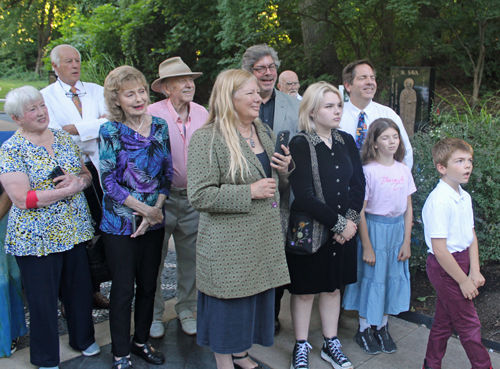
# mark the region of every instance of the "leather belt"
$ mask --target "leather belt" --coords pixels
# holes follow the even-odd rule
[[[177,188],[171,188],[170,190],[170,194],[186,197],[187,197],[187,189]]]

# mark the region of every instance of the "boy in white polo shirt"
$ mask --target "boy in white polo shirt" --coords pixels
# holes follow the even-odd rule
[[[436,143],[432,149],[434,164],[442,179],[428,197],[422,211],[425,239],[428,247],[427,274],[437,293],[436,312],[429,338],[423,369],[440,369],[442,359],[446,351],[447,342],[455,329],[470,361],[473,369],[491,369],[490,355],[481,343],[480,324],[472,299],[479,294],[477,288],[484,285],[485,280],[480,272],[479,261],[478,243],[474,228],[474,221],[471,198],[469,194],[461,188],[460,184],[468,182],[472,171],[472,162],[473,148],[463,140],[449,137]]]

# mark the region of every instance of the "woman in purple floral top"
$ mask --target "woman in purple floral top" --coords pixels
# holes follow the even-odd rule
[[[163,354],[153,348],[148,341],[153,315],[154,300],[164,234],[164,224],[163,205],[169,193],[173,173],[168,128],[165,120],[146,114],[149,97],[148,85],[142,73],[130,66],[121,66],[110,72],[105,81],[104,94],[110,121],[103,124],[100,129],[100,143],[99,148],[101,181],[104,193],[103,214],[101,225],[108,263],[113,280],[110,297],[110,327],[114,359],[113,368],[122,369],[131,367],[130,352],[153,364],[161,364],[164,360]],[[130,345],[130,320],[132,301],[136,284],[135,317],[135,334]],[[133,216],[139,220],[133,223]]]
[[[129,195],[145,204],[154,207],[160,194],[167,196],[169,192],[173,172],[170,154],[168,127],[163,119],[156,117],[152,117],[150,136],[146,138],[142,136],[125,124],[114,122],[107,122],[100,127],[100,164],[102,185],[106,188],[103,204],[103,216],[100,228],[107,233],[123,235],[132,235],[132,227],[131,216],[134,210],[124,204]],[[164,226],[164,220],[156,224],[149,224],[149,230],[159,229]]]

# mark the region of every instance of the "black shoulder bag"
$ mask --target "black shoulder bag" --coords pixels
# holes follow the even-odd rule
[[[297,254],[311,254],[317,252],[321,246],[327,242],[330,235],[330,230],[321,223],[313,219],[313,217],[307,213],[290,211],[290,215],[287,236],[287,240],[285,248],[286,252]],[[309,145],[311,156],[311,160],[312,174],[315,193],[317,197],[321,202],[325,202],[322,190],[319,173],[316,151],[307,134],[299,133],[298,135],[305,137]]]

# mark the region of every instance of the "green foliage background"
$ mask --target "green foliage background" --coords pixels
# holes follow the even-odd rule
[[[258,0],[244,2],[229,0],[68,0],[55,19],[50,43],[46,49],[47,54],[53,46],[62,43],[71,43],[81,51],[85,60],[91,57],[95,66],[109,66],[108,60],[130,64],[141,70],[150,82],[156,78],[158,64],[168,57],[179,56],[193,69],[205,73],[197,81],[197,102],[208,102],[211,87],[218,73],[225,68],[240,66],[241,56],[246,48],[257,43],[268,43],[277,50],[282,61],[281,70],[290,69],[297,71],[305,88],[309,84],[321,79],[337,84],[341,83],[341,70],[349,61],[369,57],[378,67],[379,81],[388,75],[390,66],[431,66],[437,69],[438,82],[446,82],[470,90],[474,65],[480,53],[478,27],[484,25],[485,53],[482,94],[500,89],[500,8],[497,0],[456,1],[450,0]],[[41,13],[34,14],[27,4],[51,4],[62,0],[0,0],[0,76],[8,76],[32,70],[36,58],[37,26]],[[45,57],[46,68],[50,69],[49,59]]]

